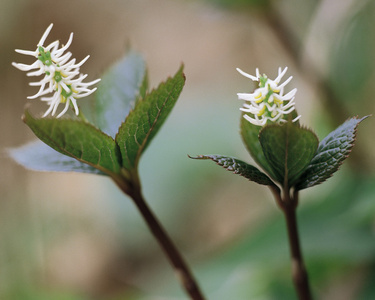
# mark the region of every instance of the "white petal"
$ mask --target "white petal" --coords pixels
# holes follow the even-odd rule
[[[293,106],[295,106],[295,103],[293,101],[294,98],[292,98],[292,100],[288,102],[288,104],[281,106],[280,109],[287,109]]]
[[[59,83],[60,86],[68,93],[72,92],[71,91],[71,90],[66,84],[64,81],[65,80],[61,80]]]
[[[64,56],[58,57],[52,57],[53,61],[54,60],[56,64],[60,65],[60,67],[64,67],[64,66],[70,58],[72,54],[71,52],[68,52],[63,55]]]
[[[82,98],[87,96],[91,94],[97,90],[97,88],[95,88],[93,89],[88,91],[88,92],[81,94],[76,95],[75,98]]]
[[[51,103],[49,108],[48,109],[43,115],[42,117],[44,118],[45,117],[52,111],[54,105],[55,104]]]
[[[288,114],[292,112],[294,109],[295,111],[295,107],[294,106],[292,107],[288,110],[278,109],[279,112],[283,114]]]
[[[273,111],[278,107],[276,106],[278,105],[274,104],[272,106],[267,103],[266,102],[266,106],[268,110],[268,111],[272,112]]]
[[[43,83],[40,88],[38,92],[36,94],[32,96],[28,96],[27,99],[34,99],[40,96],[45,94],[44,91],[45,93],[44,86],[45,88],[45,84]]]
[[[52,113],[52,116],[54,116],[60,103],[61,103],[60,98],[60,94],[56,94],[56,100],[55,98],[53,103],[54,105]]]
[[[285,74],[288,68],[289,67],[285,67],[283,71],[280,73],[281,69],[280,67],[278,71],[279,73],[278,77],[274,80],[276,83],[279,83],[281,79]]]
[[[74,97],[69,97],[70,100],[73,105],[75,112],[76,116],[77,115],[79,114],[79,109],[77,103],[76,104],[76,99],[72,98]]]
[[[28,55],[32,56],[37,57],[39,52],[38,50],[32,51],[27,50],[15,49],[16,52],[21,54]]]
[[[64,51],[68,49],[72,42],[73,38],[73,33],[71,33],[68,40],[67,44],[63,46],[63,47],[56,51],[56,55],[60,55],[59,54],[61,55]]]
[[[43,45],[45,41],[53,26],[53,23],[51,23],[44,33],[38,44],[38,46],[43,46]]]
[[[64,108],[62,112],[60,112],[60,114],[55,118],[60,118],[62,115],[66,113],[69,107],[69,103],[70,104],[68,100],[67,100]]]
[[[284,97],[286,101],[289,97],[289,99],[294,97],[297,91],[297,88],[294,88],[294,89],[290,91],[290,92],[283,96],[283,99]]]
[[[89,59],[90,55],[87,56],[80,62],[74,66],[76,68],[81,66]]]
[[[51,54],[51,56],[54,55],[55,51],[57,50],[59,45],[59,41],[58,40],[53,42],[52,43],[45,47],[44,46],[44,50],[45,52],[49,51]]]
[[[260,76],[261,78],[260,74],[259,70],[260,69],[256,68],[256,76],[258,79],[259,80]]]
[[[261,123],[263,122],[262,121],[252,118],[245,114],[243,116],[246,120],[255,125],[260,126],[265,125]]]
[[[238,68],[235,69],[242,75],[254,81],[258,81],[259,76],[256,77],[247,73],[246,73],[240,69]],[[259,73],[259,71],[256,72]]]
[[[31,72],[29,72],[28,71],[27,76],[39,76],[45,74],[45,71],[41,69]]]
[[[39,67],[39,61],[35,61],[34,63],[30,65],[19,63],[17,63],[13,62],[12,65],[17,68],[23,71],[28,71]]]
[[[87,83],[83,83],[87,86],[90,86],[97,83],[101,81],[101,78],[99,78],[97,79]]]
[[[293,77],[294,76],[290,76],[286,81],[278,86],[279,90],[280,89],[285,86],[290,82]]]
[[[252,108],[254,107],[244,108],[243,107],[239,109],[241,110],[241,111],[249,113],[256,115],[259,113],[259,110]]]

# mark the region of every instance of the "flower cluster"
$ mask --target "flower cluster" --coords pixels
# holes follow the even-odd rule
[[[244,118],[254,125],[263,126],[270,120],[272,122],[280,122],[284,121],[282,116],[290,113],[295,109],[294,96],[297,90],[296,88],[285,95],[283,95],[284,87],[289,83],[292,78],[292,76],[282,83],[280,85],[280,81],[287,71],[287,66],[283,71],[279,67],[277,79],[271,81],[264,73],[262,77],[256,68],[256,76],[250,75],[237,68],[237,71],[244,76],[254,81],[259,81],[259,88],[254,91],[254,93],[238,93],[238,99],[251,102],[248,104],[246,103],[239,109],[249,114],[244,114]],[[299,116],[292,120],[295,122],[301,117]]]
[[[43,116],[44,117],[51,113],[54,116],[60,103],[65,103],[64,109],[58,114],[57,118],[63,115],[68,109],[71,105],[78,116],[79,112],[76,100],[89,95],[93,93],[97,88],[90,89],[88,88],[101,80],[99,79],[86,83],[82,82],[88,75],[80,73],[80,68],[87,60],[89,56],[85,57],[81,62],[76,63],[76,59],[70,59],[73,53],[69,52],[64,53],[71,44],[73,37],[73,33],[71,33],[67,44],[63,46],[59,49],[59,41],[55,41],[47,46],[43,46],[45,41],[53,26],[51,23],[40,40],[35,51],[22,50],[16,49],[18,53],[32,56],[38,59],[30,65],[19,63],[12,63],[13,66],[23,71],[28,71],[27,76],[45,76],[39,81],[30,83],[31,86],[40,86],[39,91],[34,95],[26,98],[33,99],[41,97],[41,101],[44,101],[50,106]],[[43,96],[53,93],[49,98]]]

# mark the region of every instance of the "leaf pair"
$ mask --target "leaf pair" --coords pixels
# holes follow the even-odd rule
[[[144,62],[140,55],[130,52],[127,56],[104,75],[102,82],[98,89],[95,116],[97,127],[90,123],[82,121],[69,119],[35,118],[26,110],[23,120],[38,138],[57,152],[53,152],[41,143],[34,143],[10,151],[10,155],[18,162],[31,169],[54,171],[74,171],[98,174],[104,174],[115,177],[125,173],[136,173],[139,159],[170,113],[182,90],[185,80],[182,66],[173,78],[169,78],[148,94],[147,89],[147,75]]]
[[[351,118],[332,132],[324,139],[319,143],[318,139],[314,133],[310,130],[302,127],[297,123],[288,122],[281,124],[272,124],[261,128],[250,123],[241,117],[241,134],[244,142],[249,152],[253,158],[263,169],[267,175],[255,167],[237,159],[232,157],[217,155],[202,155],[195,158],[200,159],[211,159],[228,170],[245,177],[250,180],[265,185],[276,186],[275,182],[279,184],[285,189],[288,190],[292,187],[299,190],[316,185],[324,181],[331,176],[337,171],[339,167],[348,156],[354,144],[356,136],[356,131],[359,123],[367,117],[359,119],[357,118]]]

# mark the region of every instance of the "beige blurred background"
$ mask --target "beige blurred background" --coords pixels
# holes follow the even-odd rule
[[[35,138],[20,118],[27,102],[35,112],[46,110],[41,104],[25,99],[35,92],[25,74],[11,66],[12,61],[30,63],[30,59],[14,52],[15,48],[33,50],[47,26],[55,23],[46,43],[59,39],[64,44],[72,31],[75,35],[70,50],[78,61],[90,53],[90,58],[81,70],[89,75],[89,80],[100,77],[103,71],[123,55],[129,46],[143,54],[148,66],[150,85],[154,86],[176,71],[181,63],[185,64],[186,84],[181,97],[169,119],[142,159],[141,171],[146,197],[184,254],[194,263],[205,261],[214,252],[226,245],[246,228],[255,228],[258,221],[278,212],[268,191],[234,176],[207,162],[190,161],[186,155],[216,153],[225,154],[251,161],[242,144],[239,132],[240,103],[235,93],[249,91],[254,85],[235,71],[236,66],[253,75],[256,67],[273,79],[279,66],[289,66],[288,74],[294,77],[290,88],[297,87],[297,108],[305,125],[311,127],[322,121],[327,112],[322,112],[321,90],[317,89],[319,76],[328,74],[327,64],[330,39],[338,32],[340,25],[362,1],[321,1],[318,6],[310,1],[275,1],[274,10],[284,17],[285,25],[298,39],[299,58],[295,57],[284,44],[282,33],[263,14],[261,8],[220,6],[208,1],[138,0],[77,0],[55,1],[29,0],[0,0],[0,97],[2,104],[0,115],[1,176],[0,182],[0,293],[22,285],[14,299],[30,299],[19,295],[27,290],[42,289],[56,291],[56,295],[75,294],[84,297],[67,299],[115,299],[116,295],[140,290],[149,292],[143,282],[165,285],[165,277],[174,286],[172,272],[129,199],[121,195],[107,178],[82,174],[40,173],[26,170],[7,157],[4,149],[19,146]],[[375,123],[371,119],[361,134],[362,151],[373,157],[365,137]],[[348,110],[349,115],[364,114],[362,106],[358,111]],[[317,126],[318,134],[327,133],[327,127]],[[373,171],[373,163],[365,165]],[[368,104],[367,109],[373,109],[374,104]],[[157,276],[161,268],[163,279]]]

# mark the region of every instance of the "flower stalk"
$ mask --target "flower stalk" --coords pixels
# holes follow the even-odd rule
[[[292,196],[290,190],[289,164],[295,163],[294,159],[288,156],[292,155],[288,145],[290,140],[281,138],[274,132],[271,140],[275,142],[275,147],[285,147],[285,153],[281,157],[268,160],[268,163],[272,164],[279,163],[275,168],[279,174],[276,181],[280,184],[281,189],[275,185],[269,185],[272,192],[279,207],[283,212],[286,221],[292,266],[292,275],[295,288],[300,300],[311,300],[312,298],[306,270],[301,249],[296,216],[296,209],[298,205],[298,192],[296,189]],[[238,93],[238,99],[247,101],[240,110],[246,113],[243,116],[247,121],[254,125],[263,127],[270,124],[282,124],[288,119],[295,123],[301,116],[298,115],[293,119],[286,116],[295,111],[294,97],[297,91],[296,87],[286,94],[284,94],[284,87],[291,81],[292,76],[283,82],[281,81],[288,68],[278,69],[278,75],[275,80],[270,80],[265,74],[260,75],[258,68],[255,76],[248,74],[237,68],[237,71],[244,76],[259,83],[259,87],[252,93]],[[259,142],[261,143],[262,151],[271,152],[267,139],[265,140],[263,134],[262,139],[258,136]],[[300,138],[306,137],[303,133]],[[284,168],[279,167],[285,164]],[[318,142],[316,139],[316,148]]]
[[[293,281],[299,300],[313,300],[312,295],[309,283],[308,276],[305,266],[298,232],[298,228],[296,214],[296,209],[298,205],[298,193],[296,190],[291,197],[288,191],[283,193],[283,197],[281,196],[280,191],[273,189],[272,192],[275,197],[276,201],[278,205],[282,210],[286,221],[288,236],[289,245],[292,265],[292,275]]]
[[[197,282],[187,264],[177,248],[174,244],[161,224],[148,206],[142,194],[140,186],[139,180],[135,180],[132,185],[128,185],[127,180],[120,179],[115,182],[123,192],[129,196],[130,196],[144,219],[149,229],[159,244],[161,248],[167,257],[170,263],[174,267],[176,277],[178,278],[183,288],[192,300],[205,300]]]

